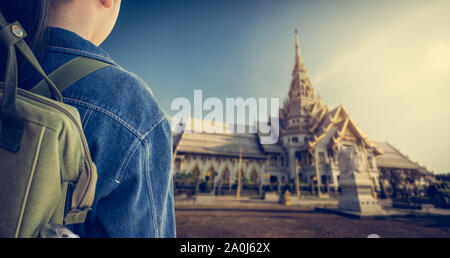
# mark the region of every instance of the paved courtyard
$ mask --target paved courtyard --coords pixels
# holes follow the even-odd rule
[[[272,202],[244,198],[240,200],[230,197],[206,197],[205,199],[199,198],[196,202],[185,200],[176,200],[177,237],[198,238],[223,237],[235,238],[266,237],[293,238],[316,237],[349,237],[364,238],[371,234],[376,234],[382,237],[423,237],[427,238],[434,237],[450,237],[450,216],[448,212],[428,214],[422,213],[411,214],[410,216],[392,217],[365,219],[355,219],[333,214],[315,211],[313,206],[331,206],[337,200],[303,200],[292,206],[285,206]]]

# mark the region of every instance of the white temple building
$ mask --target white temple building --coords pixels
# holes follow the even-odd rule
[[[398,150],[388,143],[373,141],[361,130],[343,105],[331,109],[325,104],[312,85],[302,59],[297,31],[296,30],[295,64],[292,74],[292,78],[287,97],[279,111],[280,131],[279,141],[275,144],[262,144],[260,135],[256,133],[202,133],[182,132],[174,135],[174,173],[190,173],[198,178],[209,182],[213,190],[222,189],[230,189],[237,180],[240,156],[242,153],[242,177],[249,184],[260,188],[265,185],[285,183],[298,180],[301,185],[308,185],[324,193],[336,191],[339,187],[339,170],[337,154],[340,149],[355,144],[364,155],[365,163],[375,191],[385,190],[390,187],[392,175],[400,175],[412,177],[416,185],[426,185],[432,175],[425,168],[410,160]]]

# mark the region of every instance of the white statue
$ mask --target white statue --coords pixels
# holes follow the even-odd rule
[[[364,163],[365,165],[363,153],[359,150],[355,143],[352,145],[348,147],[341,147],[339,151],[338,158],[339,168],[341,173],[341,177],[346,177],[352,175],[352,173],[360,173],[365,170],[363,169],[365,168]]]
[[[342,190],[342,195],[339,201],[339,210],[345,211],[356,212],[360,214],[382,214],[384,213],[378,201],[373,197],[372,192],[371,180],[368,175],[365,158],[363,153],[354,142],[351,146],[339,148],[338,159],[338,164],[340,171],[340,178],[339,183]]]

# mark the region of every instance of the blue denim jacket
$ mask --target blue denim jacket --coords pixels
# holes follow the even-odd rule
[[[77,108],[79,112],[92,157],[98,169],[98,179],[94,203],[85,223],[74,226],[73,230],[82,237],[175,237],[175,225],[173,183],[171,174],[172,138],[170,126],[165,113],[161,111],[149,87],[144,81],[117,65],[105,51],[72,32],[58,28],[50,28],[50,38],[41,64],[46,73],[50,73],[66,62],[78,56],[86,56],[107,62],[115,65],[104,68],[89,75],[76,83],[63,92],[64,102]],[[20,87],[29,88],[42,79],[32,74]]]

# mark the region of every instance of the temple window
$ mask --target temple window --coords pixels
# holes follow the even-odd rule
[[[194,178],[197,179],[200,177],[200,171],[197,165],[192,171],[193,172],[191,172]]]
[[[224,185],[226,185],[230,184],[230,180],[231,174],[230,170],[227,167],[222,174],[222,181]]]
[[[278,182],[278,177],[276,176],[270,176],[270,183],[274,183]]]
[[[368,161],[370,169],[373,169],[373,160],[371,156],[368,156]]]
[[[241,169],[237,171],[236,175],[235,182],[238,183],[239,177],[239,173],[238,171],[240,171],[241,178],[241,182],[245,180],[246,177],[244,169]]]
[[[211,175],[211,169],[209,169],[209,170],[205,172],[205,181],[209,181],[211,177],[212,173]]]
[[[321,178],[321,184],[326,184],[324,185],[328,184],[328,179],[327,181],[328,177],[326,175],[322,175]]]
[[[180,171],[181,169],[181,160],[180,159],[176,159],[175,164],[176,171]]]
[[[254,169],[251,173],[250,178],[251,182],[256,185],[258,181],[258,174],[256,170]]]
[[[319,152],[319,163],[325,163],[325,157],[324,152]]]
[[[271,155],[270,164],[270,165],[275,166],[277,165],[278,158],[277,155]]]
[[[298,137],[293,137],[292,140],[292,142],[298,143]]]

